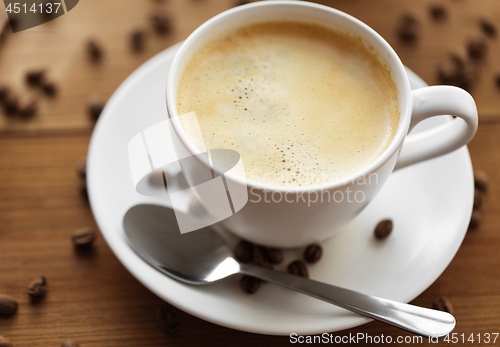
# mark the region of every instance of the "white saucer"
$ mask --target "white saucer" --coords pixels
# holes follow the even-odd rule
[[[121,219],[130,206],[141,203],[165,204],[160,198],[141,196],[135,192],[129,168],[127,149],[129,140],[140,131],[166,118],[165,87],[169,68],[178,44],[155,56],[136,71],[121,85],[109,101],[95,128],[90,145],[88,159],[88,189],[93,213],[105,239],[122,264],[142,283],[160,297],[190,314],[220,325],[244,331],[273,335],[312,334],[342,330],[366,323],[370,320],[318,300],[267,283],[254,295],[247,295],[240,290],[238,275],[209,286],[193,286],[182,284],[156,271],[135,254],[127,245]],[[310,267],[311,278],[402,302],[409,302],[432,284],[446,268],[459,248],[467,229],[473,204],[473,176],[471,163],[467,148],[463,148],[453,153],[394,173],[377,197],[345,230],[324,243],[324,257],[319,263]],[[385,241],[376,241],[373,236],[374,226],[383,218],[392,218],[395,226],[392,235]],[[436,117],[421,124],[416,131],[449,121],[450,117]],[[424,86],[424,82],[412,72],[408,71],[413,89]],[[288,259],[299,256],[298,250],[295,254],[287,254]]]

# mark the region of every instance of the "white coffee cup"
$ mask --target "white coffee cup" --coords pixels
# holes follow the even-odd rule
[[[473,137],[477,129],[478,117],[475,103],[471,95],[462,89],[450,86],[433,86],[412,91],[403,65],[396,53],[382,37],[364,23],[342,12],[329,7],[303,1],[267,1],[254,3],[234,8],[212,18],[195,30],[186,40],[177,52],[171,67],[167,83],[167,108],[175,131],[180,141],[179,152],[195,154],[199,152],[189,139],[179,122],[176,103],[176,93],[182,73],[193,54],[209,41],[229,30],[254,23],[275,20],[287,20],[314,23],[361,38],[365,45],[375,52],[381,63],[388,67],[397,89],[400,108],[400,121],[394,139],[385,151],[372,163],[347,179],[309,186],[299,187],[274,186],[247,180],[230,172],[225,174],[227,184],[234,186],[248,186],[249,200],[245,207],[231,217],[221,222],[224,226],[242,238],[258,244],[279,247],[298,247],[332,236],[340,227],[355,218],[378,192],[389,177],[392,171],[449,153],[467,144]],[[442,126],[414,135],[407,135],[422,120],[438,115],[452,115],[458,118]],[[182,167],[189,182],[191,176],[196,175],[195,168]],[[404,146],[404,155],[399,156]],[[353,194],[358,194],[357,200]]]

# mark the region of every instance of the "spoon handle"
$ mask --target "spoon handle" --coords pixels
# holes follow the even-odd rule
[[[240,273],[250,275],[291,289],[327,302],[359,314],[406,330],[416,334],[435,337],[441,337],[450,333],[454,328],[456,323],[455,319],[451,314],[444,312],[420,307],[364,294],[347,289],[308,279],[294,275],[249,264],[240,264]]]

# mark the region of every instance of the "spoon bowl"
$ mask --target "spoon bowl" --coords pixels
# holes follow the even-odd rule
[[[133,249],[148,263],[166,275],[191,284],[206,284],[223,278],[239,272],[239,264],[233,259],[231,250],[221,237],[214,231],[208,227],[184,234],[180,233],[174,210],[156,205],[137,205],[129,210],[123,218],[124,228]],[[221,264],[228,266],[222,273]],[[220,277],[214,275],[218,273]]]

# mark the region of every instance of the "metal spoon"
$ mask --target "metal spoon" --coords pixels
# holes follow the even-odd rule
[[[363,294],[350,290],[255,265],[239,263],[232,255],[231,250],[220,236],[208,227],[185,234],[180,233],[174,211],[168,208],[154,205],[137,205],[128,210],[123,221],[125,231],[134,250],[149,264],[166,275],[183,282],[196,285],[208,284],[238,273],[249,275],[292,289],[351,311],[424,336],[440,337],[448,334],[454,329],[456,321],[451,314]]]

